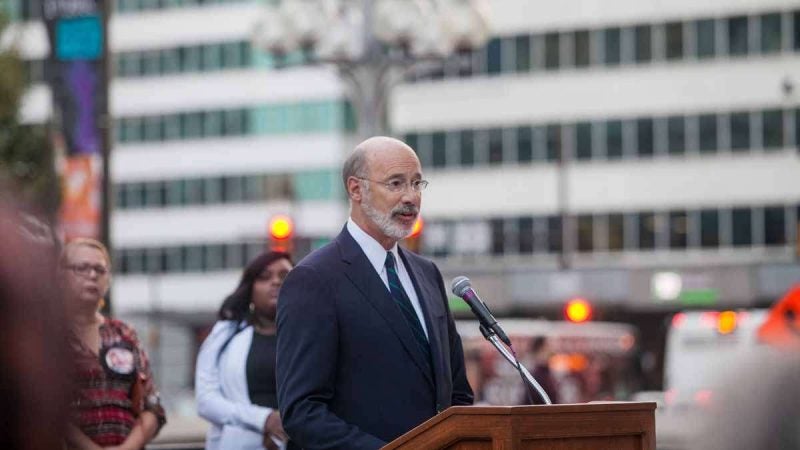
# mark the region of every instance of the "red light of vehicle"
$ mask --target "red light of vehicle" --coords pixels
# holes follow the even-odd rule
[[[664,392],[664,400],[666,405],[670,406],[674,404],[677,398],[678,392],[674,389],[670,389]]]
[[[684,323],[686,319],[686,314],[684,313],[676,313],[672,318],[671,324],[673,328],[680,328]]]
[[[281,240],[290,238],[293,232],[293,224],[290,217],[283,215],[279,215],[272,218],[269,227],[269,231],[272,238]]]
[[[715,311],[706,311],[701,314],[701,321],[704,325],[709,327],[716,328],[718,323],[719,312]]]
[[[565,308],[565,315],[568,320],[575,323],[581,323],[590,319],[592,315],[592,307],[590,303],[584,299],[577,298],[569,301]]]
[[[695,403],[699,406],[706,408],[711,405],[712,397],[712,391],[708,390],[700,390],[695,392],[694,399]]]
[[[717,329],[720,334],[729,334],[736,330],[737,324],[737,313],[733,311],[724,311],[719,314],[717,324]]]

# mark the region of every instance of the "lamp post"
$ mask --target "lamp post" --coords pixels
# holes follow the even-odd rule
[[[252,40],[256,46],[278,57],[300,50],[314,63],[333,64],[347,84],[347,95],[357,114],[359,136],[364,137],[389,133],[387,111],[391,87],[420,60],[443,60],[448,57],[483,46],[488,39],[487,4],[484,0],[274,0],[264,7]]]

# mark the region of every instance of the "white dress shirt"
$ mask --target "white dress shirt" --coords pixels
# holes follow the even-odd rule
[[[376,240],[359,227],[350,217],[346,225],[348,231],[365,254],[388,290],[390,290],[388,280],[388,276],[385,265],[387,250]],[[397,243],[390,250],[393,254],[395,259],[399,279],[410,301],[426,335],[428,338],[428,333],[425,321],[417,294],[412,281],[406,269],[402,258],[399,256]]]

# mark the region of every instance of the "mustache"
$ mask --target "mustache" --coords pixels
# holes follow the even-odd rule
[[[393,209],[391,212],[392,215],[407,214],[415,214],[415,215],[419,213],[419,209],[416,205],[410,204],[403,204]]]

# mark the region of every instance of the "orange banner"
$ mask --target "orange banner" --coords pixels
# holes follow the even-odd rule
[[[63,195],[60,216],[60,226],[65,242],[76,237],[88,237],[99,239],[100,235],[101,179],[101,161],[99,156],[85,155],[77,155],[66,158],[62,178],[62,191]]]

